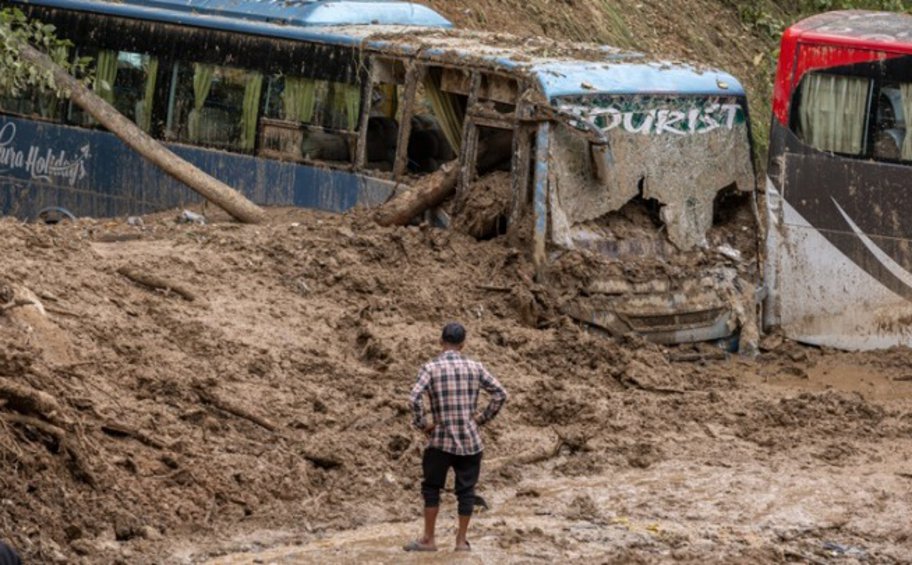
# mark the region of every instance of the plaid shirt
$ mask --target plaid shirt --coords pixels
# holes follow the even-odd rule
[[[429,439],[428,446],[457,455],[469,455],[481,452],[484,448],[477,428],[494,418],[507,399],[507,393],[500,383],[485,368],[481,363],[466,358],[456,351],[448,350],[422,367],[410,395],[410,402],[414,417],[413,423],[416,428],[423,430],[427,424],[424,412],[422,396],[425,391],[429,393],[432,415],[436,425]],[[474,416],[480,388],[491,395],[490,403],[480,415]]]

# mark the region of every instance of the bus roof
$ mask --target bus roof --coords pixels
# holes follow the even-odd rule
[[[800,21],[790,27],[783,36],[784,40],[830,44],[851,47],[908,51],[912,50],[912,15],[895,12],[879,12],[859,10],[846,10],[829,12],[813,16]]]
[[[411,54],[421,53],[423,57],[451,61],[465,61],[533,77],[540,85],[542,93],[548,100],[561,96],[601,93],[614,94],[667,94],[733,96],[744,96],[744,91],[738,80],[726,73],[706,67],[701,69],[688,64],[650,59],[642,54],[602,45],[561,42],[541,37],[520,37],[506,34],[465,30],[424,30],[364,27],[344,29],[347,34],[362,36],[362,42],[372,49]]]
[[[845,10],[822,13],[797,22],[785,30],[782,36],[773,94],[773,115],[780,124],[788,127],[790,102],[794,89],[806,73],[813,70],[884,59],[885,54],[899,55],[912,53],[912,16],[903,13],[854,10]],[[812,46],[821,46],[814,55],[814,50],[800,50],[807,56],[799,56],[799,45]]]
[[[388,0],[12,0],[19,3],[53,7],[189,25],[218,28],[231,21],[269,24],[296,27],[384,24],[430,27],[452,27],[452,23],[430,8],[412,2]],[[264,30],[266,35],[273,35]]]
[[[12,0],[19,3],[268,36],[341,45],[362,45],[370,49],[477,65],[536,78],[544,98],[601,93],[618,94],[663,94],[743,96],[745,91],[734,77],[718,70],[665,61],[649,60],[639,53],[622,51],[613,47],[562,42],[539,37],[522,38],[505,34],[451,29],[451,23],[429,8],[414,3],[379,0]]]

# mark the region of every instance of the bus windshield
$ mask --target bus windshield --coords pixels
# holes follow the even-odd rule
[[[549,202],[551,244],[558,252],[550,254],[549,269],[553,277],[578,290],[576,296],[566,302],[563,310],[580,321],[616,335],[637,332],[656,342],[674,343],[717,339],[741,332],[741,346],[755,347],[758,333],[755,308],[757,220],[754,211],[754,175],[744,96],[670,94],[590,94],[562,97],[555,104],[564,119],[554,126],[552,152],[552,195]]]
[[[746,115],[742,102],[735,98],[678,96],[672,95],[590,95],[560,98],[558,109],[572,117],[568,125],[595,134],[587,140],[566,128],[557,128],[558,202],[563,219],[554,223],[556,239],[585,245],[587,240],[604,238],[592,230],[593,222],[636,198],[655,201],[670,242],[683,252],[705,244],[707,234],[713,222],[713,207],[717,193],[728,186],[749,192],[753,190],[754,182]]]

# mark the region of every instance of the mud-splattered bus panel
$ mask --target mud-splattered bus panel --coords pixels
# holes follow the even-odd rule
[[[774,94],[766,195],[768,222],[765,278],[769,291],[764,310],[765,324],[800,342],[850,349],[870,349],[912,344],[912,232],[909,228],[912,134],[912,16],[907,14],[859,11],[822,13],[797,23],[784,32]]]

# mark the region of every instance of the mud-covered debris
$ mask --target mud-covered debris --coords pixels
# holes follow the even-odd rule
[[[509,542],[558,561],[582,547],[633,552],[634,557],[672,547],[657,535],[630,532],[629,538],[612,535],[598,541],[566,537],[592,531],[584,516],[600,519],[584,501],[572,520],[563,516],[576,496],[588,495],[611,512],[662,514],[664,522],[717,536],[716,524],[734,524],[751,532],[751,542],[774,543],[742,517],[765,511],[756,495],[756,483],[787,491],[802,506],[801,525],[827,522],[809,495],[824,489],[836,495],[864,527],[857,543],[895,556],[901,545],[890,520],[880,520],[872,499],[894,518],[909,512],[901,498],[877,500],[877,491],[909,484],[900,475],[866,475],[860,467],[879,457],[887,468],[899,469],[912,418],[901,396],[908,387],[892,378],[909,374],[912,355],[906,349],[856,356],[785,345],[762,360],[708,360],[701,364],[670,364],[666,349],[636,337],[609,338],[560,317],[551,325],[525,323],[511,290],[526,288],[542,312],[560,299],[531,280],[531,261],[502,237],[482,241],[455,231],[426,227],[379,228],[364,211],[338,217],[300,210],[273,210],[263,226],[241,226],[214,218],[193,236],[172,221],[174,211],[143,218],[154,237],[108,244],[84,236],[104,223],[86,218],[51,228],[0,219],[0,240],[10,242],[0,256],[4,282],[32,289],[44,304],[81,313],[79,317],[47,313],[39,318],[57,328],[57,335],[34,319],[27,326],[16,316],[34,306],[10,309],[0,317],[0,377],[55,398],[64,419],[55,420],[52,410],[27,410],[19,400],[0,399],[0,524],[9,524],[8,538],[32,562],[176,561],[176,547],[198,559],[228,550],[208,532],[220,532],[220,540],[299,525],[326,536],[410,527],[419,510],[422,436],[411,428],[407,394],[419,366],[437,353],[440,325],[454,318],[469,326],[468,356],[482,360],[512,395],[499,418],[485,426],[484,496],[489,502],[507,498],[512,489],[532,489],[540,495],[511,497],[482,518],[492,530],[506,512],[523,532]],[[186,283],[212,307],[197,308],[194,303],[149,291],[115,272],[122,265],[136,265]],[[693,536],[692,548],[721,548],[737,558],[746,538]],[[676,264],[622,263],[617,276],[652,278],[657,271],[673,275]],[[859,371],[878,386],[864,385],[864,395],[814,388],[854,382]],[[808,379],[774,379],[784,363],[808,371]],[[821,365],[845,367],[846,380],[822,381]],[[585,261],[563,263],[570,276],[595,272]],[[140,519],[118,527],[123,541],[115,541],[115,517],[121,512]],[[71,344],[74,357],[63,363],[54,334]],[[34,246],[27,243],[33,235],[75,245]],[[653,547],[634,551],[633,540],[647,534]],[[305,296],[294,285],[295,277],[306,276],[310,290]],[[103,228],[113,233],[136,231],[122,222]],[[539,519],[547,535],[533,535]],[[214,402],[200,397],[200,387],[213,395]],[[510,291],[480,289],[477,284],[511,289]]]
[[[506,232],[512,189],[512,180],[510,172],[502,171],[495,171],[477,179],[459,197],[455,205],[453,227],[478,239],[489,239]]]
[[[178,223],[205,225],[206,223],[206,218],[201,214],[196,213],[186,209],[181,212],[177,219]]]
[[[600,521],[603,516],[600,508],[590,495],[586,494],[575,497],[568,505],[563,514],[567,519],[574,520],[596,522]]]

